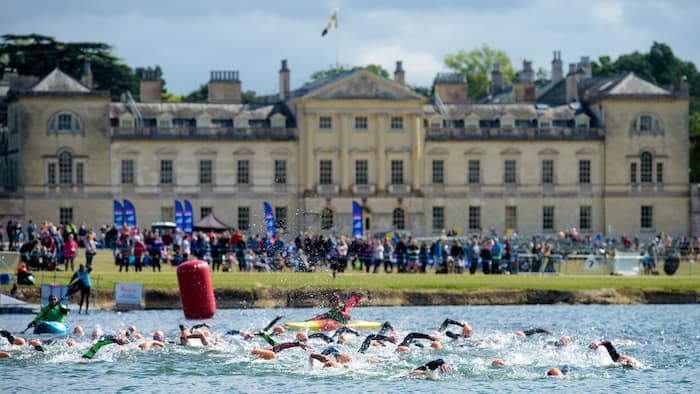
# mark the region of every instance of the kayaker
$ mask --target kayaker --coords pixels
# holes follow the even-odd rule
[[[43,307],[39,312],[30,326],[35,326],[42,321],[50,321],[63,323],[66,317],[70,312],[69,308],[66,306],[58,303],[58,297],[53,294],[49,296],[49,304]]]
[[[342,324],[346,324],[352,319],[350,308],[358,305],[362,297],[360,294],[354,294],[349,297],[343,302],[340,301],[340,296],[334,292],[330,297],[329,302],[331,309],[325,313],[308,320],[333,320]]]

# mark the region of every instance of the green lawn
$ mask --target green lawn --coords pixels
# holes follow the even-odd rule
[[[626,277],[599,275],[542,276],[538,275],[509,275],[487,276],[482,274],[472,275],[399,274],[369,274],[353,272],[338,274],[335,281],[329,272],[305,273],[282,272],[278,273],[260,273],[218,272],[212,274],[214,288],[234,288],[249,289],[261,286],[285,288],[322,288],[361,289],[437,289],[460,290],[491,289],[534,289],[573,290],[607,288],[700,290],[700,272],[687,275],[691,271],[687,269],[673,276],[633,276]],[[92,274],[93,287],[104,289],[113,289],[115,283],[142,283],[146,289],[173,289],[178,287],[175,267],[163,265],[163,272],[152,272],[149,267],[142,272],[119,273],[109,251],[100,251],[94,263],[94,270]],[[72,274],[67,272],[34,272],[37,283],[53,283],[66,284]],[[700,271],[700,267],[692,267],[692,271]]]

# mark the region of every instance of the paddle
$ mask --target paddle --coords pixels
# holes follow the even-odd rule
[[[21,333],[22,335],[28,330],[36,325],[35,321],[40,321],[47,313],[55,307],[61,305],[61,302],[67,297],[75,293],[81,289],[81,280],[70,285],[65,295],[62,296],[55,305],[49,305],[50,307],[45,309],[44,311],[31,322],[28,325]]]

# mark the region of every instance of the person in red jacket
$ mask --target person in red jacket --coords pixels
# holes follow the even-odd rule
[[[147,253],[147,248],[145,244],[141,239],[140,235],[135,235],[134,238],[133,252],[134,254],[134,268],[136,272],[142,272],[142,256]]]
[[[78,244],[74,239],[74,234],[70,233],[64,243],[63,250],[63,261],[65,265],[65,270],[68,271],[70,263],[70,270],[73,271],[74,269],[74,262],[78,248]]]

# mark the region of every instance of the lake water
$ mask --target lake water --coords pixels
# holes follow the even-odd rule
[[[354,354],[363,338],[353,336],[347,346],[338,346],[353,353],[354,359],[347,367],[336,369],[309,365],[308,352],[298,348],[283,350],[276,361],[255,360],[250,354],[252,348],[264,345],[260,337],[248,342],[236,337],[222,337],[223,341],[207,352],[201,347],[168,346],[164,349],[141,351],[133,345],[103,347],[89,363],[80,359],[89,344],[88,338],[77,338],[78,347],[68,348],[61,339],[42,354],[28,347],[16,349],[0,338],[0,350],[12,352],[13,358],[0,360],[2,393],[68,391],[203,393],[225,392],[326,393],[341,389],[344,393],[365,392],[543,392],[552,391],[577,392],[695,392],[700,383],[700,307],[695,305],[576,306],[363,307],[353,309],[353,318],[380,321],[390,320],[402,334],[414,331],[432,333],[446,317],[468,321],[474,329],[474,338],[471,342],[443,340],[444,349],[414,348],[408,353],[396,353],[393,345],[370,348],[365,355]],[[89,315],[71,315],[67,321],[71,326],[82,325],[88,333],[98,324],[109,334],[133,323],[146,335],[160,328],[172,340],[179,336],[178,324],[195,324],[184,319],[181,311],[140,311],[124,313],[96,311]],[[321,309],[219,310],[211,321],[213,333],[222,333],[230,329],[256,329],[264,326],[279,313],[285,315],[285,321],[300,321],[319,313]],[[620,353],[631,355],[644,364],[642,369],[627,370],[613,364],[605,349],[587,350],[589,342],[609,338]],[[437,375],[431,379],[408,377],[412,368],[441,357],[455,368],[451,373]],[[0,327],[14,333],[22,331],[31,319],[30,315],[0,315]],[[554,330],[555,336],[537,335],[525,338],[514,338],[513,331],[539,327]],[[546,378],[546,370],[567,365],[573,370],[562,378]],[[547,342],[568,334],[573,339],[569,347],[557,348]],[[508,364],[500,368],[490,367],[491,360],[501,358]],[[318,340],[309,342],[318,352],[328,345]],[[488,346],[481,348],[469,345],[482,337]],[[379,363],[367,362],[368,356],[377,356]],[[292,339],[293,332],[284,335]]]

